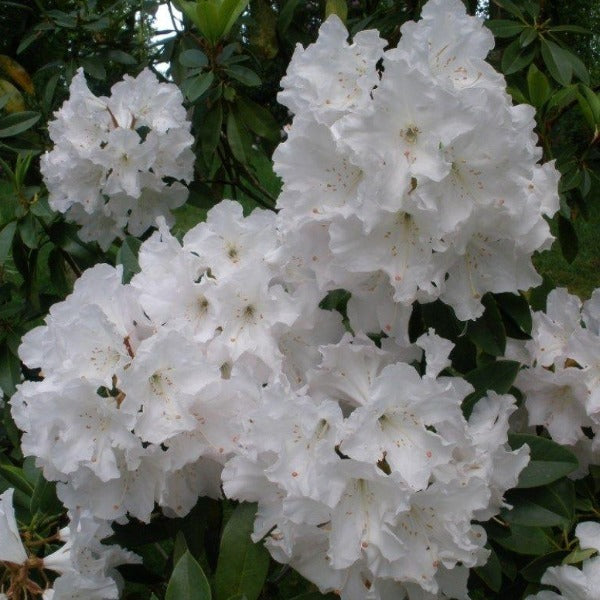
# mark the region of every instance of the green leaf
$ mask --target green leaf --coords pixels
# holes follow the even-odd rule
[[[562,564],[577,564],[589,558],[598,552],[595,548],[589,548],[583,549],[579,548],[574,550],[562,559]]]
[[[215,46],[220,37],[220,27],[219,8],[214,0],[197,0],[195,4],[195,18],[194,22],[200,31],[209,42],[211,46]],[[190,2],[189,4],[194,4]]]
[[[280,128],[278,122],[266,108],[249,99],[241,96],[236,103],[236,107],[242,120],[247,127],[259,136],[275,141],[280,140]]]
[[[499,309],[504,318],[509,320],[519,329],[526,334],[530,334],[532,327],[532,319],[531,310],[527,301],[524,297],[519,294],[507,293],[495,294],[496,303]]]
[[[14,113],[6,116],[0,119],[0,138],[4,138],[14,136],[22,133],[29,129],[39,120],[41,115],[39,113],[30,111],[24,111],[22,112]]]
[[[571,220],[567,219],[562,215],[558,214],[558,236],[562,254],[567,262],[572,263],[576,257],[579,249],[578,244],[578,237]]]
[[[338,16],[343,23],[346,23],[348,12],[347,0],[327,0],[325,8],[325,18],[328,18],[331,14]]]
[[[489,20],[484,24],[491,30],[495,37],[500,38],[507,38],[515,36],[521,33],[527,26],[516,21],[510,20],[497,19],[495,20]]]
[[[184,92],[189,101],[193,102],[203,95],[210,87],[214,80],[214,75],[213,71],[208,71],[208,72],[201,74],[196,77],[185,80],[183,86]]]
[[[531,44],[538,36],[538,31],[533,27],[528,27],[523,31],[519,37],[519,42],[521,47],[524,48]]]
[[[554,110],[561,110],[566,107],[572,102],[576,100],[577,92],[576,86],[572,85],[554,92],[547,106],[547,112]]]
[[[173,563],[177,564],[182,557],[188,550],[186,538],[184,533],[180,529],[176,535],[173,550]]]
[[[248,132],[239,119],[235,116],[233,112],[229,112],[227,120],[227,138],[232,152],[235,158],[242,163],[248,163],[251,149],[251,140]]]
[[[121,50],[116,49],[114,50],[109,50],[108,57],[115,62],[126,65],[136,65],[137,63],[136,59],[130,54]]]
[[[530,527],[513,524],[508,527],[502,527],[493,522],[489,522],[486,527],[490,539],[491,539],[504,548],[517,554],[537,556],[546,554],[553,549],[552,545],[546,533],[542,528],[536,527]]]
[[[200,68],[204,67],[208,65],[208,59],[205,53],[198,49],[189,49],[181,53],[178,58],[180,65],[191,68]]]
[[[597,122],[595,117],[594,112],[587,99],[583,94],[577,92],[577,100],[581,111],[586,121],[590,127],[592,131],[596,131]]]
[[[140,271],[140,269],[137,256],[142,242],[136,238],[128,235],[123,241],[121,246],[117,252],[116,263],[123,265],[123,283],[129,283],[134,274]]]
[[[507,393],[512,386],[520,367],[520,363],[515,361],[505,360],[490,363],[477,368],[466,374],[465,379],[476,389],[463,402],[463,411],[467,417],[470,415],[475,404],[479,399],[486,395],[487,391],[491,390],[501,394]]]
[[[44,31],[36,29],[27,35],[22,38],[16,51],[16,54],[20,54],[26,50],[29,46],[43,35],[44,35]]]
[[[99,80],[105,80],[107,76],[106,70],[102,62],[99,57],[95,56],[90,56],[80,59],[81,65],[86,73],[92,77]]]
[[[520,9],[510,0],[493,0],[495,4],[496,4],[514,16],[518,18],[522,21],[526,20],[525,19],[524,15]]]
[[[600,99],[599,95],[594,92],[594,90],[583,84],[579,84],[578,88],[581,96],[583,96],[590,108],[592,116],[594,120],[595,124],[600,124]]]
[[[0,475],[10,483],[14,487],[29,497],[34,493],[34,487],[25,477],[22,469],[11,464],[7,459],[3,459],[0,463]]]
[[[568,52],[553,42],[542,38],[541,43],[541,53],[545,64],[553,78],[559,83],[564,86],[570,85],[573,73],[573,68],[571,60],[568,56]]]
[[[203,153],[207,158],[211,158],[218,145],[220,138],[223,121],[223,111],[221,102],[217,102],[206,114],[203,123],[200,134],[201,136],[200,140]]]
[[[576,457],[571,451],[549,439],[529,434],[509,434],[509,444],[514,451],[526,443],[530,449],[530,462],[520,474],[517,487],[522,489],[538,487],[547,485],[567,475],[577,469],[579,465]]]
[[[485,565],[475,568],[474,571],[492,591],[496,592],[496,593],[500,591],[502,584],[502,570],[500,562],[495,551],[492,549],[488,560]]]
[[[469,322],[467,330],[467,335],[485,352],[493,356],[503,356],[506,346],[506,332],[503,323],[502,318],[495,300],[491,294],[485,294],[482,300],[482,304],[486,307],[484,313],[480,318],[475,321]]]
[[[38,248],[38,229],[37,222],[34,216],[29,213],[26,214],[24,218],[20,220],[18,225],[19,229],[19,234],[23,242],[28,248],[33,249]]]
[[[249,600],[256,600],[260,594],[268,572],[269,564],[269,555],[263,545],[253,543],[251,538],[256,510],[256,504],[243,503],[236,507],[224,529],[221,541],[220,550],[215,576],[215,594],[217,600],[228,600],[231,596],[243,594]]]
[[[573,53],[569,51],[565,50],[565,58],[570,61],[572,68],[574,73],[580,81],[584,83],[589,85],[590,81],[589,71],[586,66],[580,58]]]
[[[17,221],[12,221],[5,225],[0,232],[0,264],[4,264],[9,256],[10,256],[13,239],[15,234],[17,225]]]
[[[237,20],[246,8],[248,4],[249,0],[222,0],[219,12],[219,18],[221,30],[220,37],[227,37],[231,29]]]
[[[56,484],[53,482],[49,482],[40,474],[37,479],[31,500],[30,506],[30,510],[32,514],[40,513],[50,515],[61,514],[63,509],[61,503],[58,499],[56,493]]]
[[[535,583],[539,583],[546,570],[550,567],[560,565],[562,560],[566,553],[565,551],[560,550],[551,552],[536,558],[528,564],[521,570],[521,574],[526,581]]]
[[[591,35],[592,33],[591,31],[582,27],[574,25],[560,25],[549,28],[549,31],[554,32],[567,32],[578,33],[587,35]]]
[[[294,16],[294,12],[300,4],[300,0],[286,0],[279,14],[278,21],[278,29],[281,36],[284,36],[287,30],[291,24]]]
[[[511,510],[503,509],[501,515],[506,521],[522,525],[547,527],[558,526],[569,528],[574,517],[575,493],[573,484],[569,479],[562,478],[547,486],[510,492],[507,498],[507,503],[513,506]]]
[[[20,381],[21,370],[20,369],[20,362],[10,349],[7,343],[3,343],[0,347],[0,387],[6,396],[11,396],[16,391],[16,386]]]
[[[535,55],[535,49],[529,50],[525,50],[522,48],[519,40],[514,40],[504,51],[502,58],[501,65],[502,72],[507,76],[520,70],[532,62]]]
[[[50,279],[57,293],[64,297],[71,291],[71,286],[67,278],[67,272],[65,268],[65,261],[60,249],[55,247],[51,251],[48,256],[48,266],[50,275]]]
[[[527,78],[529,98],[531,104],[537,108],[539,108],[549,99],[551,92],[551,87],[548,79],[545,74],[540,71],[533,63],[529,68]]]
[[[261,85],[261,79],[255,72],[248,68],[240,65],[231,65],[224,70],[231,77],[243,84],[250,87],[255,87]]]
[[[209,583],[200,565],[187,550],[177,563],[174,569],[168,584],[165,596],[165,600],[211,600],[211,592]]]

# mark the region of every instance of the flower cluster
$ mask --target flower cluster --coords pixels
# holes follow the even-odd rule
[[[579,545],[582,550],[588,549],[594,551],[595,556],[584,559],[581,569],[568,565],[548,568],[541,579],[542,583],[558,589],[560,593],[548,590],[541,591],[535,595],[528,596],[527,600],[594,600],[598,595],[598,587],[600,580],[600,556],[596,553],[600,553],[600,524],[593,522],[582,522],[576,527],[575,534],[579,539]]]
[[[117,546],[111,546],[101,543],[103,539],[112,534],[112,529],[107,522],[94,519],[86,511],[71,513],[69,525],[44,542],[51,544],[63,543],[56,551],[42,558],[27,550],[19,533],[13,507],[14,490],[10,488],[0,496],[0,536],[2,540],[0,551],[0,562],[8,572],[3,578],[7,586],[0,591],[0,599],[16,597],[40,597],[44,600],[111,600],[119,598],[119,587],[120,577],[114,567],[127,563],[141,563],[140,557]],[[32,571],[50,571],[59,575],[50,587],[44,589],[29,576]],[[38,540],[33,540],[38,547]]]
[[[348,44],[346,29],[335,16],[323,23],[317,43],[295,52],[279,99],[296,114],[288,137],[275,153],[275,168],[284,181],[277,215],[259,209],[244,217],[240,204],[224,200],[179,241],[170,233],[163,209],[142,209],[149,219],[159,213],[158,230],[140,246],[140,272],[123,285],[120,269],[98,264],[77,281],[72,295],[52,308],[45,324],[25,334],[19,356],[30,369],[39,369],[39,380],[23,383],[11,401],[14,420],[23,431],[22,448],[58,486],[59,497],[71,511],[82,506],[94,520],[150,519],[156,503],[169,515],[185,515],[202,495],[229,497],[258,503],[254,539],[264,538],[273,558],[292,566],[324,591],[336,590],[344,600],[467,598],[468,569],[486,561],[484,521],[497,514],[529,458],[526,446],[514,452],[507,447],[508,418],[516,410],[513,396],[490,393],[479,400],[467,420],[460,406],[474,388],[448,371],[453,344],[430,331],[411,344],[407,326],[414,301],[444,300],[463,321],[481,315],[483,293],[523,290],[540,281],[531,264],[531,254],[552,240],[545,218],[557,211],[557,172],[552,163],[540,166],[531,107],[512,106],[503,79],[484,60],[494,40],[478,19],[468,16],[460,0],[429,0],[420,22],[405,24],[399,47],[388,51],[376,31],[361,32]],[[114,87],[111,99],[94,98],[79,74],[54,132],[99,176],[95,187],[78,180],[90,199],[90,224],[124,199],[144,198],[148,178],[164,188],[163,176],[185,179],[184,117],[174,107],[166,118],[153,103],[134,110],[139,81],[130,79]],[[318,307],[326,294],[340,288],[350,291],[346,324],[339,313]],[[169,170],[154,151],[173,133],[169,157],[180,171]],[[584,357],[566,352],[560,368],[586,368]],[[599,319],[590,304],[588,329],[597,335]],[[63,207],[85,194],[62,195]],[[159,198],[171,195],[174,184],[157,192]],[[117,166],[121,145],[128,160]],[[59,154],[45,157],[45,171]],[[96,115],[93,128],[83,116]],[[64,186],[78,174],[69,171]]]
[[[220,496],[220,468],[236,446],[240,415],[257,403],[259,388],[281,371],[297,381],[318,359],[318,344],[338,341],[344,331],[338,314],[322,310],[300,281],[281,286],[278,269],[266,260],[272,254],[275,266],[278,243],[274,214],[259,210],[244,219],[240,205],[232,201],[222,203],[210,211],[207,220],[189,231],[180,245],[163,224],[142,246],[139,255],[141,270],[128,285],[121,284],[121,270],[102,264],[90,269],[76,282],[73,294],[52,308],[45,324],[24,335],[19,356],[32,369],[40,369],[43,380],[25,382],[12,399],[13,417],[23,432],[22,451],[37,457],[47,479],[60,480],[59,495],[67,507],[86,506],[96,517],[113,520],[129,514],[148,522],[155,502],[177,516],[187,513],[201,495]]]
[[[596,290],[590,300],[583,303],[564,288],[558,288],[549,293],[546,312],[534,312],[533,319],[532,339],[526,342],[522,348],[515,348],[516,356],[528,367],[520,371],[515,384],[525,393],[525,405],[530,426],[543,425],[554,440],[560,444],[572,447],[584,467],[590,463],[598,464],[600,456],[600,413],[600,358],[597,353],[600,342],[600,290]]]
[[[41,169],[49,194],[50,206],[82,226],[80,233],[83,240],[95,240],[106,250],[115,237],[122,237],[125,228],[133,235],[140,235],[153,225],[157,216],[172,219],[170,209],[180,207],[187,199],[187,189],[176,180],[191,181],[194,158],[191,148],[193,141],[181,93],[175,84],[160,83],[152,72],[146,68],[135,78],[127,76],[111,88],[111,97],[97,97],[88,89],[83,70],[79,69],[70,86],[70,96],[49,124],[50,137],[56,146],[41,158]],[[172,180],[169,185],[164,178]]]
[[[322,363],[308,372],[308,385],[295,392],[285,381],[277,381],[262,390],[262,402],[246,415],[238,452],[225,466],[222,485],[228,497],[259,503],[254,535],[257,540],[267,536],[266,546],[277,561],[288,563],[325,592],[336,590],[344,600],[392,598],[467,598],[468,569],[486,562],[485,531],[472,520],[486,520],[501,510],[504,492],[515,485],[519,473],[528,462],[528,448],[513,452],[506,449],[508,417],[515,409],[513,397],[491,394],[479,402],[469,420],[464,419],[460,404],[473,387],[460,378],[439,375],[448,365],[452,344],[430,332],[417,341],[417,347],[380,349],[366,337],[345,336],[339,344],[321,346]],[[423,374],[406,361],[421,356],[424,348],[427,366]]]
[[[533,250],[547,248],[553,239],[543,215],[552,215],[558,208],[557,182],[559,175],[552,162],[539,166],[542,150],[536,146],[534,111],[530,106],[513,106],[503,78],[484,61],[494,39],[478,19],[468,16],[460,0],[432,0],[424,6],[421,21],[404,24],[398,48],[382,52],[384,42],[373,32],[358,33],[351,45],[346,42],[347,30],[335,16],[322,25],[317,43],[306,49],[296,48],[279,99],[296,114],[287,139],[274,153],[274,168],[284,181],[279,203],[281,220],[292,239],[313,240],[305,245],[306,259],[315,273],[322,291],[343,287],[353,293],[347,310],[354,330],[385,331],[394,335],[406,327],[411,302],[440,299],[453,307],[460,320],[474,319],[484,312],[480,300],[486,292],[505,292],[526,289],[541,282],[530,261]]]

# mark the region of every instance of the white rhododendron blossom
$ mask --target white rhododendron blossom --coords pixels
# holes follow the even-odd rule
[[[80,236],[87,241],[98,241],[103,249],[108,248],[115,237],[123,237],[125,228],[132,235],[139,236],[155,223],[156,217],[161,216],[172,222],[170,210],[181,206],[187,198],[187,189],[178,180],[168,184],[165,179],[192,181],[194,157],[191,148],[193,140],[183,104],[183,96],[175,84],[161,83],[148,68],[134,78],[127,76],[111,88],[111,97],[97,97],[88,89],[83,70],[79,68],[70,85],[70,96],[49,124],[49,133],[55,147],[41,158],[41,169],[49,194],[50,206],[82,226]]]
[[[516,409],[513,397],[491,394],[478,402],[468,421],[463,416],[460,403],[473,389],[464,379],[440,375],[453,345],[430,332],[416,342],[426,348],[427,368],[423,374],[402,359],[397,351],[380,349],[367,338],[347,336],[338,344],[321,347],[322,363],[308,373],[309,386],[295,392],[285,380],[276,381],[261,390],[262,403],[246,415],[238,453],[225,466],[222,483],[227,497],[259,503],[254,533],[256,541],[266,535],[266,545],[275,559],[289,564],[320,587],[322,592],[337,590],[344,600],[387,597],[381,589],[397,598],[434,597],[467,598],[466,581],[467,569],[486,562],[485,531],[471,521],[488,519],[502,509],[504,492],[515,485],[519,474],[528,461],[527,447],[511,452],[507,447],[508,416]]]
[[[590,463],[597,464],[600,457],[600,359],[598,352],[600,341],[600,290],[596,290],[590,299],[584,302],[563,288],[556,288],[548,294],[546,311],[533,313],[532,339],[524,344],[525,354],[522,358],[527,368],[520,371],[515,383],[524,393],[529,425],[543,425],[555,441],[563,445],[571,446],[579,458],[582,468]]]
[[[98,546],[112,522],[135,518],[149,523],[157,505],[168,516],[185,516],[203,495],[258,503],[253,539],[264,539],[273,559],[290,565],[325,592],[336,591],[343,600],[467,600],[468,569],[485,564],[489,553],[482,523],[506,508],[505,496],[529,460],[527,445],[514,451],[507,445],[509,421],[517,406],[513,396],[490,391],[472,402],[473,387],[451,369],[454,345],[431,330],[418,337],[409,325],[415,302],[443,301],[464,321],[481,317],[483,294],[522,291],[541,282],[530,261],[534,251],[548,247],[552,240],[546,219],[558,210],[558,173],[553,163],[540,164],[532,107],[513,106],[503,78],[485,60],[494,38],[459,0],[429,0],[420,21],[403,25],[399,46],[389,50],[376,31],[359,32],[350,43],[343,23],[333,15],[323,24],[316,44],[295,50],[279,100],[295,114],[287,139],[274,153],[275,169],[284,182],[276,214],[258,209],[245,216],[239,203],[224,199],[179,240],[170,231],[170,209],[182,204],[192,172],[191,136],[179,93],[173,85],[159,84],[149,70],[115,85],[109,98],[93,96],[80,71],[73,80],[70,97],[49,129],[56,146],[42,161],[52,205],[82,225],[82,236],[106,247],[126,230],[136,236],[157,225],[139,249],[139,271],[125,284],[121,267],[98,264],[77,280],[72,294],[51,308],[44,324],[25,334],[18,354],[32,374],[11,399],[13,420],[23,432],[22,449],[57,486],[58,496],[74,517],[66,544],[44,562],[60,576],[44,597],[60,600],[69,589],[85,589],[77,598],[118,598],[113,566],[137,559],[119,549]],[[516,348],[527,366],[518,377],[531,425],[544,425],[555,440],[589,454],[599,451],[591,437],[600,422],[599,294],[583,305],[562,290],[550,295],[547,314],[535,314],[532,340]],[[341,291],[346,294],[345,315],[324,308]]]
[[[234,452],[241,429],[240,417],[260,402],[260,387],[285,372],[300,387],[308,370],[320,362],[319,344],[336,342],[344,335],[340,314],[318,308],[317,285],[306,280],[281,279],[277,252],[280,245],[273,214],[259,210],[244,218],[240,204],[226,201],[210,211],[206,221],[188,231],[181,245],[169,232],[163,219],[158,230],[140,247],[139,259],[141,270],[127,285],[121,283],[122,269],[100,264],[85,272],[66,301],[53,306],[44,324],[24,336],[19,355],[30,369],[39,369],[43,380],[24,382],[11,400],[14,420],[23,431],[22,448],[26,454],[35,456],[47,479],[59,481],[58,494],[68,508],[85,507],[95,517],[114,521],[128,514],[147,522],[156,503],[175,516],[187,513],[201,496],[219,497],[221,466]]]
[[[530,261],[533,251],[548,248],[552,238],[545,218],[558,210],[558,173],[553,163],[539,164],[543,151],[536,145],[534,108],[512,105],[503,77],[484,61],[494,39],[479,19],[468,16],[460,0],[432,0],[424,6],[422,20],[405,24],[398,47],[379,54],[361,32],[349,46],[341,22],[334,16],[324,23],[316,44],[295,52],[288,74],[282,81],[281,101],[295,114],[287,139],[274,153],[274,168],[284,181],[279,201],[281,227],[288,232],[289,241],[312,239],[314,244],[305,244],[305,262],[314,272],[322,292],[342,287],[353,293],[350,323],[356,330],[392,331],[405,324],[409,314],[402,310],[416,300],[427,302],[439,298],[453,307],[460,320],[474,319],[483,313],[481,298],[486,292],[515,292],[541,283]],[[396,320],[385,309],[365,319],[362,303],[396,305]],[[316,61],[325,52],[337,59]],[[343,56],[346,71],[336,66]]]
[[[548,568],[542,577],[541,582],[558,590],[559,593],[549,590],[541,591],[534,595],[528,596],[526,600],[595,600],[598,596],[598,592],[600,584],[600,537],[600,523],[587,521],[579,523],[574,532],[579,541],[579,545],[582,550],[594,550],[595,554],[591,557],[584,559],[580,569],[570,565],[564,565]]]
[[[21,539],[17,525],[13,505],[13,499],[14,489],[10,488],[0,495],[0,538],[2,541],[0,548],[0,562],[7,562],[17,564],[23,564],[27,559],[27,553]]]

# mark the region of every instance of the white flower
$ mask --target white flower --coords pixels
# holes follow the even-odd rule
[[[376,64],[383,55],[383,49],[386,43],[375,30],[361,31],[355,36],[352,44],[347,43],[348,31],[337,16],[332,15],[321,26],[317,42],[304,49],[298,44],[285,76],[281,82],[283,90],[278,96],[278,100],[296,114],[308,115],[325,124],[330,125],[347,111],[366,105],[369,100],[369,94],[378,81]]]
[[[111,97],[96,98],[88,88],[81,68],[72,80],[69,98],[48,126],[55,147],[41,158],[41,169],[49,194],[49,205],[81,225],[81,238],[88,241],[97,240],[105,251],[116,237],[122,237],[129,223],[129,234],[140,235],[153,224],[156,216],[164,216],[168,222],[172,220],[170,209],[180,206],[188,195],[185,188],[176,182],[169,185],[164,178],[192,180],[194,158],[190,148],[193,143],[181,93],[175,85],[158,82],[156,76],[146,69],[135,78],[127,76],[113,87]]]
[[[14,489],[10,488],[0,495],[0,539],[3,541],[0,549],[0,561],[4,561],[16,564],[23,564],[27,559],[27,554],[20,537],[13,508],[13,499]]]

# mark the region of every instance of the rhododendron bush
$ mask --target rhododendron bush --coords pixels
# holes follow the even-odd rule
[[[560,286],[550,291],[531,259],[554,243],[550,220],[567,206],[559,167],[539,129],[540,108],[521,101],[488,59],[500,21],[492,21],[489,29],[458,0],[428,0],[416,21],[405,19],[394,45],[375,28],[346,29],[346,3],[327,2],[327,13],[312,43],[295,46],[277,97],[289,122],[280,134],[269,110],[242,93],[257,77],[232,45],[224,45],[247,2],[178,2],[199,45],[181,50],[173,84],[146,68],[113,84],[108,96],[92,91],[89,66],[73,70],[67,97],[48,123],[49,142],[39,161],[48,203],[42,206],[39,189],[20,188],[53,244],[60,227],[69,241],[52,250],[71,271],[73,281],[40,318],[32,318],[16,345],[23,372],[6,407],[15,451],[0,458],[0,598],[222,600],[339,597],[343,600],[593,599],[600,581],[600,479],[600,291],[584,302]],[[274,205],[268,204],[275,175],[261,177],[257,152],[262,143],[272,143],[272,169],[282,182]],[[576,56],[541,37],[541,59],[559,70]],[[550,94],[549,78],[532,63],[526,79],[535,105],[540,85]],[[582,82],[574,99],[600,116],[600,99]],[[13,176],[21,186],[33,155],[20,155]],[[562,62],[547,60],[548,43],[562,50]],[[518,5],[502,2],[507,13],[525,19]],[[209,201],[213,184],[229,199]]]

